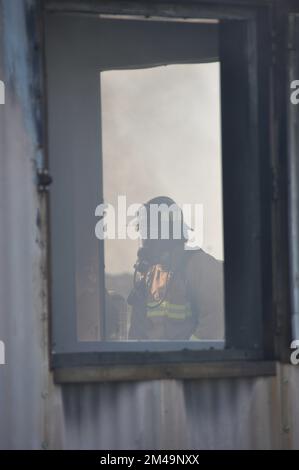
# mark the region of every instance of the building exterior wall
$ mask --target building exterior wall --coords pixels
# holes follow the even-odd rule
[[[44,198],[38,195],[35,181],[36,167],[41,158],[38,107],[36,88],[37,67],[33,55],[36,45],[36,41],[33,20],[33,1],[12,1],[0,2],[1,34],[0,44],[1,78],[5,82],[6,100],[5,105],[1,105],[0,118],[0,153],[1,230],[0,239],[0,336],[6,347],[6,365],[0,367],[0,414],[1,418],[0,435],[0,448],[41,448],[47,432],[46,419],[48,397],[47,392],[48,379],[45,283],[44,261],[45,255],[41,229],[44,210]]]

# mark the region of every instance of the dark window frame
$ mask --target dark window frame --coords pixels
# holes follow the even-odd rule
[[[245,1],[232,8],[222,1],[220,6],[218,2],[211,1],[211,6],[207,7],[205,2],[198,1],[196,5],[177,6],[175,1],[171,13],[172,18],[192,17],[197,18],[218,18],[223,21],[222,26],[225,40],[222,46],[223,57],[235,48],[240,52],[240,44],[235,41],[236,36],[232,37],[232,20],[234,20],[234,34],[247,39],[247,45],[242,54],[230,55],[245,78],[240,84],[225,70],[226,62],[221,65],[222,83],[222,94],[224,85],[226,98],[222,100],[223,140],[224,223],[226,298],[226,338],[229,348],[223,351],[196,351],[181,344],[180,350],[164,351],[156,351],[148,350],[136,352],[131,351],[94,351],[89,348],[79,353],[51,353],[51,367],[56,370],[57,381],[80,381],[80,374],[78,368],[86,371],[82,375],[82,381],[86,381],[89,373],[98,380],[121,380],[122,374],[118,369],[135,370],[131,379],[163,377],[190,377],[207,376],[207,365],[221,364],[225,367],[224,376],[247,375],[266,375],[275,373],[273,362],[275,358],[274,345],[274,327],[271,258],[272,243],[271,230],[271,208],[272,188],[270,152],[270,78],[271,42],[268,2],[261,2],[259,6],[250,7]],[[259,312],[248,303],[237,329],[234,319],[240,311],[239,307],[244,301],[246,278],[238,276],[239,270],[232,263],[228,264],[227,260],[234,260],[241,252],[247,237],[249,243],[247,258],[241,260],[243,264],[254,255],[260,268],[258,285],[255,293],[259,300]],[[78,11],[84,11],[86,5],[88,12],[116,15],[132,15],[141,16],[149,14],[148,8],[157,16],[168,17],[170,12],[159,2],[155,2],[154,8],[147,3],[132,2],[121,8],[121,2],[99,2],[71,2],[72,11],[78,6]],[[253,133],[251,141],[257,141],[256,160],[249,159],[243,139],[246,134],[246,123],[240,124],[238,148],[234,147],[230,138],[225,139],[230,125],[229,115],[236,122],[236,115],[242,111],[243,95],[247,96],[248,116],[249,131]],[[237,226],[236,214],[243,225],[242,213],[235,209],[241,207],[244,202],[251,204],[251,214],[255,230],[243,235],[242,243],[237,240],[233,228]],[[249,165],[249,169],[254,169],[254,175],[248,175],[251,192],[248,200],[244,190],[237,185],[237,177],[244,177],[242,164]],[[49,1],[45,3],[49,12],[69,11],[68,1],[59,2]],[[237,153],[242,145],[245,150],[243,160],[235,169],[234,175],[225,170],[236,158]],[[235,198],[233,206],[226,187],[231,187],[237,196],[241,188],[242,198]],[[232,288],[234,279],[241,286],[237,300],[232,298],[236,291]],[[118,371],[109,378],[108,368]],[[232,99],[236,94],[240,97],[231,107]],[[68,372],[64,375],[63,371],[76,371],[76,378]],[[253,262],[251,266],[251,277],[257,264]],[[252,369],[248,370],[248,364],[252,364]],[[257,333],[258,342],[254,345]],[[264,131],[260,132],[262,124]]]

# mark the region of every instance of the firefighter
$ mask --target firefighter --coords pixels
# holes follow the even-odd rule
[[[222,263],[200,249],[192,250],[186,250],[185,245],[187,241],[186,230],[181,210],[171,198],[162,196],[150,200],[143,207],[143,215],[146,219],[145,230],[142,235],[142,246],[138,251],[137,261],[135,265],[134,286],[128,298],[128,302],[131,306],[132,310],[129,334],[129,339],[150,340],[172,340],[223,339],[223,269]],[[154,212],[159,217],[155,219],[156,232],[151,230],[153,221],[152,216]],[[167,237],[163,236],[163,231],[168,224]],[[152,207],[159,208],[158,212],[152,211]]]

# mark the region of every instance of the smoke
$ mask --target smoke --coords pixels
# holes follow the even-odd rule
[[[102,121],[104,185],[104,201],[116,205],[118,195],[126,195],[128,204],[144,202],[155,196],[164,195],[171,197],[180,205],[187,203],[204,205],[204,219],[203,248],[218,259],[223,259],[222,197],[221,174],[220,80],[219,63],[159,66],[154,68],[132,70],[108,71],[101,73]],[[137,242],[126,240],[107,240],[105,244],[105,263],[107,273],[117,273],[131,271],[136,256]]]

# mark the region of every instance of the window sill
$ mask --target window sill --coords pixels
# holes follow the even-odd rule
[[[276,373],[276,363],[273,361],[226,361],[222,362],[218,362],[159,364],[139,364],[131,365],[127,364],[117,365],[106,365],[62,367],[54,370],[54,380],[56,384],[71,383],[92,383],[116,381],[142,381],[168,379],[212,379],[245,377],[274,376]]]

